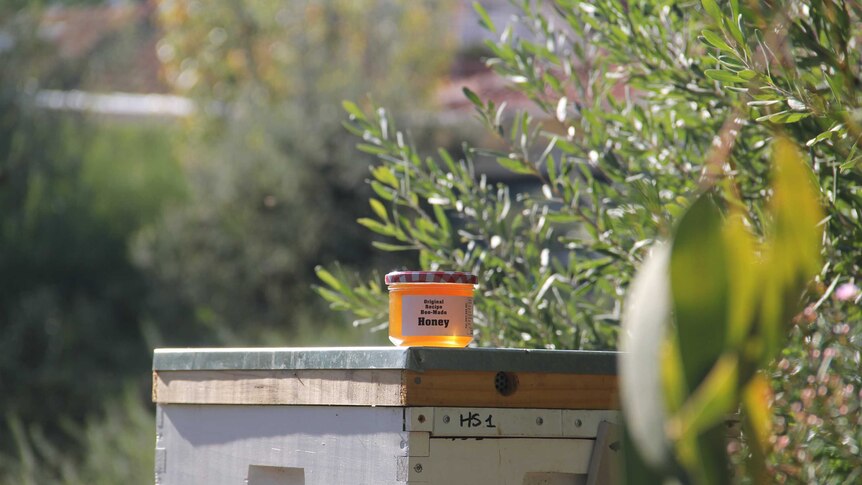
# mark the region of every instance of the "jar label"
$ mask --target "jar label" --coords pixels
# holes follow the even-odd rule
[[[402,300],[402,334],[406,336],[472,336],[473,297],[464,296],[414,295],[403,295]]]

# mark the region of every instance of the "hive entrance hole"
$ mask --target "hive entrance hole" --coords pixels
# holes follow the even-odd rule
[[[494,381],[496,391],[503,396],[508,396],[514,393],[517,387],[517,378],[513,373],[505,372],[500,372],[496,373]]]

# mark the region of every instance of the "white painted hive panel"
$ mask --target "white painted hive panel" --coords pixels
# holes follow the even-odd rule
[[[160,485],[228,484],[331,485],[337,484],[368,485],[404,484],[409,433],[403,432],[403,408],[270,406],[233,406],[161,405],[158,410],[156,483]]]

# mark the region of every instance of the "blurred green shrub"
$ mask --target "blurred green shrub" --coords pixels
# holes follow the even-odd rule
[[[16,152],[6,160],[21,162],[8,171],[0,196],[0,271],[4,276],[0,282],[0,392],[6,397],[3,408],[16,410],[25,421],[51,419],[55,416],[80,417],[88,410],[97,408],[102,396],[122,384],[116,377],[146,370],[149,353],[138,323],[145,283],[129,259],[127,241],[138,228],[157,217],[163,204],[182,197],[183,183],[161,128],[95,127],[54,114],[42,113],[15,127]],[[87,376],[87,386],[80,385],[80,376]]]
[[[140,227],[155,220],[165,204],[182,199],[186,187],[173,152],[169,127],[96,122],[81,115],[43,111],[34,106],[36,92],[47,85],[57,87],[77,77],[56,57],[54,49],[37,35],[39,8],[0,16],[0,29],[5,43],[0,53],[0,191],[0,381],[0,483],[47,483],[86,454],[71,444],[78,444],[77,424],[102,415],[104,401],[123,391],[130,376],[146,376],[151,355],[139,322],[146,283],[129,258],[128,240]]]
[[[149,406],[145,405],[140,394],[130,388],[103,402],[99,413],[93,413],[82,423],[67,419],[64,424],[73,440],[60,444],[38,423],[26,423],[14,416],[7,417],[11,436],[15,443],[16,451],[15,455],[0,455],[0,482],[27,485],[38,485],[52,483],[62,483],[70,485],[98,484],[113,485],[120,483],[152,483],[154,464],[154,438],[155,420]],[[65,447],[72,447],[81,453],[70,453]]]
[[[195,342],[296,343],[300,334],[310,335],[337,318],[326,313],[310,289],[315,261],[338,258],[352,266],[367,268],[374,263],[387,264],[398,258],[377,258],[368,248],[366,235],[352,223],[368,193],[362,182],[368,162],[352,152],[352,142],[342,133],[339,99],[380,92],[383,100],[401,109],[423,110],[429,90],[441,76],[450,58],[448,18],[451,2],[316,1],[299,3],[273,3],[218,1],[205,4],[183,0],[159,2],[160,22],[166,34],[157,47],[168,77],[176,89],[195,98],[200,111],[189,121],[182,155],[191,185],[191,202],[166,214],[162,223],[141,236],[136,247],[136,260],[149,276],[153,290],[149,321],[154,344]],[[376,338],[363,333],[351,338],[368,342]]]
[[[383,238],[375,246],[386,251],[415,251],[421,268],[478,272],[481,284],[475,307],[478,344],[557,348],[611,348],[616,345],[623,298],[634,271],[654,242],[671,236],[673,225],[704,187],[716,186],[722,211],[744,214],[744,229],[756,240],[776,240],[767,205],[773,193],[768,176],[776,131],[806,148],[805,159],[813,174],[826,215],[818,222],[794,213],[800,232],[822,227],[822,266],[812,269],[810,259],[801,275],[817,274],[814,288],[803,295],[790,285],[777,298],[788,307],[758,323],[772,329],[754,361],[770,365],[774,425],[759,451],[768,455],[766,474],[753,475],[754,480],[843,482],[862,473],[852,450],[859,450],[859,291],[854,289],[862,261],[858,146],[862,108],[859,41],[862,9],[858,3],[785,1],[768,3],[630,1],[584,2],[560,0],[547,4],[525,0],[513,2],[521,11],[510,24],[497,26],[478,4],[479,21],[493,36],[489,65],[535,103],[531,110],[515,112],[465,91],[482,121],[508,145],[498,152],[468,147],[464,159],[456,160],[443,151],[433,158],[420,153],[383,110],[361,110],[348,103],[349,130],[363,139],[358,149],[379,156],[370,181],[375,193],[368,215],[358,222]],[[361,284],[344,272],[319,269],[321,295],[333,306],[375,323],[386,320],[385,290],[377,279]],[[491,185],[476,166],[489,158],[511,172],[535,179],[541,190],[515,193],[505,184]],[[700,381],[715,355],[705,351],[694,357],[703,365],[685,364],[691,383]],[[748,440],[729,443],[736,462],[757,453]],[[795,317],[788,345],[780,345],[792,309],[801,301],[808,306]],[[771,263],[781,274],[793,265],[793,259]],[[721,305],[703,315],[721,322]],[[703,281],[720,294],[711,295],[722,302],[719,282]],[[754,345],[757,341],[744,332],[734,337]],[[719,346],[727,335],[717,333],[709,344]],[[783,357],[774,368],[776,351]],[[749,416],[762,425],[763,416]]]

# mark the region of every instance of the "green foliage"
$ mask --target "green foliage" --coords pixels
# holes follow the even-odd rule
[[[107,129],[98,134],[76,120],[49,119],[47,114],[14,134],[27,152],[17,154],[24,163],[9,172],[0,200],[4,216],[0,224],[0,272],[7,276],[0,284],[0,312],[3,323],[0,344],[0,391],[7,397],[6,406],[20,413],[23,420],[46,419],[62,414],[78,417],[114,387],[114,373],[145,370],[148,351],[142,340],[137,321],[140,309],[139,298],[146,287],[128,259],[127,238],[144,223],[153,220],[161,209],[160,204],[179,197],[181,189],[169,170],[179,171],[163,147],[151,142],[156,133],[142,131],[132,134],[127,128]],[[84,390],[76,381],[81,374],[90,376],[90,386]],[[115,153],[136,152],[119,166]],[[45,394],[52,394],[57,400],[43,400]],[[160,160],[161,167],[150,160]]]
[[[80,121],[41,113],[14,132],[21,164],[9,171],[0,191],[0,272],[5,275],[0,286],[0,392],[4,396],[2,413],[13,413],[21,424],[19,435],[37,431],[30,425],[40,422],[44,440],[61,448],[70,437],[63,420],[75,421],[101,409],[102,400],[124,385],[117,377],[147,372],[150,352],[138,323],[145,283],[129,260],[127,241],[132,233],[159,214],[162,204],[181,197],[182,189],[177,167],[164,147],[152,139],[165,139],[157,130],[103,127],[98,133]],[[11,450],[11,435],[5,422],[0,424],[0,454]],[[116,155],[120,153],[135,153],[119,162]],[[34,466],[44,468],[41,458]],[[86,376],[86,385],[82,385],[81,376]]]
[[[779,138],[773,147],[775,172],[763,241],[748,232],[747,216],[737,209],[729,211],[725,219],[711,192],[700,196],[678,222],[669,256],[658,270],[649,267],[632,290],[624,325],[630,338],[624,340],[621,379],[623,406],[628,420],[646,420],[659,424],[658,431],[673,447],[674,453],[655,456],[654,435],[646,434],[643,426],[632,427],[633,451],[647,458],[654,470],[693,483],[727,483],[730,479],[726,448],[725,420],[741,406],[751,457],[748,461],[750,476],[760,483],[768,483],[764,460],[768,450],[769,397],[763,376],[756,371],[769,364],[784,345],[789,322],[801,309],[799,299],[808,282],[818,273],[822,234],[817,223],[823,218],[808,170],[790,142]],[[645,393],[640,370],[655,363],[642,350],[627,352],[631,347],[656,346],[651,355],[662,354],[660,376]],[[645,288],[667,279],[671,290],[664,301],[651,299]],[[633,411],[644,399],[661,404],[652,416]],[[646,331],[667,337],[634,340]],[[657,314],[667,329],[653,324]],[[629,483],[642,483],[637,476],[630,476]]]
[[[80,431],[81,449],[86,450],[86,454],[80,464],[76,464],[77,470],[67,482],[71,484],[99,484],[108,485],[120,483],[149,483],[154,469],[155,430],[156,424],[153,414],[152,404],[148,402],[149,392],[143,393],[126,390],[124,393],[106,403],[104,412],[89,417]]]
[[[93,189],[92,209],[98,217],[112,224],[111,231],[119,235],[128,235],[160,216],[164,206],[184,201],[187,196],[187,186],[174,152],[176,144],[172,127],[139,123],[131,125],[120,124],[112,126],[106,123],[93,126],[94,136],[87,141],[83,156],[85,161],[81,169],[82,182]]]
[[[534,102],[547,118],[541,120],[526,112],[512,113],[465,90],[479,117],[506,148],[492,151],[467,147],[464,161],[447,161],[447,155],[427,163],[385,117],[352,114],[351,131],[365,140],[364,150],[377,152],[382,167],[373,169],[372,187],[382,202],[389,202],[392,219],[361,223],[397,243],[397,249],[418,248],[420,266],[468,269],[480,273],[481,289],[475,305],[480,344],[570,348],[609,348],[615,345],[623,292],[646,247],[657,237],[669,231],[671,217],[680,211],[686,199],[677,198],[693,191],[703,155],[721,121],[715,117],[701,117],[711,101],[705,96],[695,102],[695,111],[674,96],[653,92],[661,110],[648,110],[632,96],[620,96],[619,48],[637,45],[623,39],[600,37],[592,28],[594,8],[560,9],[561,24],[552,22],[527,2],[519,27],[534,30],[529,38],[514,37],[511,24],[500,35],[500,40],[488,44],[495,57],[488,62]],[[512,173],[530,176],[540,184],[541,193],[511,193],[510,187],[489,185],[474,166],[490,158]],[[650,73],[627,60],[626,65],[632,68],[630,87],[645,87]],[[447,234],[429,207],[438,207],[456,232]],[[396,177],[397,186],[380,178],[389,172]],[[664,20],[682,25],[682,19],[671,15]],[[607,47],[608,56],[598,56],[600,47]],[[583,66],[594,70],[582,75]]]
[[[476,177],[474,151],[468,150],[464,160],[456,162],[446,150],[439,150],[437,159],[423,158],[382,110],[369,117],[347,104],[352,119],[346,127],[366,141],[359,149],[378,150],[383,164],[372,169],[372,187],[379,198],[374,203],[376,219],[362,218],[359,223],[393,242],[376,244],[378,248],[389,250],[419,250],[420,266],[477,272],[482,280],[482,290],[475,303],[476,317],[483,340],[500,345],[522,339],[530,341],[530,345],[553,347],[607,347],[615,338],[612,326],[589,314],[609,303],[576,298],[579,294],[587,291],[591,283],[608,285],[603,269],[611,258],[579,258],[566,265],[550,252],[565,248],[555,240],[554,222],[546,218],[548,208],[524,194],[520,210],[506,186],[489,184],[486,177]],[[321,290],[323,296],[339,307],[362,312],[376,324],[386,319],[384,290],[377,281],[354,290],[336,280],[324,279],[330,288]],[[349,298],[355,292],[375,297],[359,301]],[[571,285],[574,277],[583,279],[578,285]],[[506,326],[492,326],[505,320]],[[372,310],[366,305],[376,303]]]
[[[608,348],[615,345],[622,302],[633,273],[654,241],[667,238],[687,206],[694,212],[678,227],[670,278],[690,278],[696,261],[702,285],[667,284],[665,316],[675,312],[678,324],[670,335],[658,334],[645,358],[663,362],[659,373],[640,365],[640,381],[677,383],[666,391],[670,415],[649,419],[675,423],[664,448],[677,454],[659,471],[702,482],[729,480],[720,422],[738,402],[744,407],[745,441],[732,441],[733,460],[752,463],[751,479],[820,480],[832,483],[862,474],[857,462],[842,451],[844,442],[859,447],[854,422],[859,404],[856,349],[860,315],[831,295],[837,286],[853,285],[860,273],[862,224],[858,144],[862,99],[859,3],[782,1],[777,3],[628,1],[585,2],[556,0],[551,8],[526,0],[513,2],[521,11],[508,25],[495,25],[479,6],[480,23],[493,35],[489,65],[535,104],[531,110],[516,112],[464,90],[476,113],[503,148],[488,150],[465,146],[463,157],[422,155],[382,110],[359,110],[348,104],[348,130],[364,139],[360,149],[379,157],[370,182],[378,200],[359,222],[382,238],[378,249],[416,251],[421,269],[467,269],[481,275],[476,307],[478,345]],[[369,298],[349,299],[348,281],[329,278],[322,294],[337,307],[383,319],[386,309],[359,307],[384,301],[382,289],[370,282],[357,290]],[[482,169],[490,160],[516,176],[532,178],[539,188],[515,193],[512,186],[488,183]],[[770,186],[771,155],[784,172],[793,144],[807,148],[803,158],[811,173],[790,168]],[[768,383],[754,371],[772,365],[779,352],[786,354],[784,369],[766,369],[779,378]],[[815,409],[838,418],[827,426],[813,417]],[[798,317],[787,342],[788,324],[803,303],[809,306]],[[691,203],[708,186],[715,201]],[[772,399],[769,388],[776,392],[773,412],[763,406]],[[683,430],[696,438],[678,446]],[[818,188],[807,196],[799,193],[811,182]],[[781,426],[763,425],[770,413]],[[814,389],[803,396],[790,385]],[[820,218],[812,200],[822,204],[825,214]],[[791,141],[775,144],[776,132]],[[649,328],[662,328],[660,314]]]
[[[127,389],[121,395],[108,401],[103,412],[91,414],[83,425],[69,420],[64,423],[74,438],[71,444],[75,449],[87,450],[83,457],[70,453],[61,446],[37,423],[25,423],[14,415],[7,417],[9,428],[17,450],[14,456],[0,456],[0,482],[29,485],[60,483],[71,485],[96,484],[112,485],[119,483],[147,483],[152,481],[154,462],[154,436],[155,420],[150,408],[145,404],[140,394]]]

